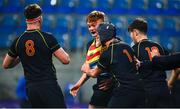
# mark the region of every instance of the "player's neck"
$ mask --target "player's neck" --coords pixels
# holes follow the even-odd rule
[[[140,36],[136,36],[138,37],[136,41],[138,43],[146,39],[148,39],[146,35],[142,35]]]
[[[27,30],[36,30],[36,29],[40,30],[40,25],[37,23],[29,23],[31,24],[27,24]]]
[[[95,43],[96,47],[99,47],[101,45],[99,37],[96,37],[95,39]]]
[[[108,48],[110,45],[114,40],[114,38],[110,40],[105,43],[106,47]]]

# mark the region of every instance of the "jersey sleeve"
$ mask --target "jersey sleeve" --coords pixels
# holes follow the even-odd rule
[[[54,52],[60,48],[61,47],[57,40],[56,39],[53,35],[49,35],[49,37],[47,37],[47,41],[48,45],[52,52]]]
[[[152,61],[146,60],[145,60],[141,62],[141,66],[140,69],[146,69],[161,70],[171,70],[177,68],[179,68],[180,66],[180,60],[179,56],[180,58],[180,53],[176,53],[174,54],[161,56],[157,56],[153,57]]]
[[[16,38],[12,43],[8,51],[8,55],[15,58],[18,56],[17,51],[16,45],[17,43],[18,38]]]
[[[155,56],[152,61],[154,65],[161,65],[163,69],[169,70],[180,67],[180,60],[179,56],[180,58],[180,53],[174,53],[174,54],[163,56],[157,57],[159,56]]]
[[[159,44],[157,45],[161,48],[158,49],[162,50],[161,53],[162,51],[161,55],[169,55],[170,52],[163,46]]]
[[[111,57],[109,53],[109,48],[106,52],[105,50],[101,55],[97,64],[98,68],[100,68],[102,70],[107,70],[107,68],[110,64],[110,57]]]

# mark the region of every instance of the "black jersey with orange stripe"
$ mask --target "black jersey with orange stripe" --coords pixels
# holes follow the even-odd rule
[[[60,48],[60,46],[55,38],[52,34],[40,31],[41,30],[26,30],[21,36],[14,40],[14,41],[10,47],[8,54],[12,57],[17,57],[18,55],[20,59],[23,67],[26,80],[30,83],[31,82],[36,82],[46,80],[56,80],[56,71],[52,61],[52,55],[56,50]]]
[[[136,68],[134,60],[134,52],[132,48],[127,44],[121,41],[117,41],[119,42],[115,42],[111,43],[107,50],[102,53],[102,55],[101,55],[97,66],[101,69],[106,71],[112,74],[116,82],[116,88],[121,87],[125,87],[129,89],[138,89],[140,88],[138,84],[139,77],[138,77]]]
[[[168,53],[161,45],[157,43],[147,39],[145,39],[141,41],[140,42],[135,44],[133,47],[136,57],[141,61],[148,60],[148,61],[152,61],[152,57],[150,53],[153,49],[157,49],[159,51],[159,55],[167,55]],[[162,70],[145,69],[142,69],[138,72],[140,73],[140,78],[147,82],[147,83],[151,84],[150,82],[159,82],[157,81],[161,82],[165,81],[166,77],[166,73]],[[150,86],[160,85],[158,84],[153,84]]]

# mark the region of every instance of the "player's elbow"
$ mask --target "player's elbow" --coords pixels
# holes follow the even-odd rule
[[[97,74],[93,73],[91,75],[92,78],[96,78],[97,76]]]
[[[61,62],[66,65],[70,63],[70,57],[68,56],[67,55],[66,59],[65,59]]]
[[[9,67],[9,66],[3,63],[2,66],[3,69],[8,69]]]
[[[66,65],[70,63],[70,61],[63,61],[62,64]]]

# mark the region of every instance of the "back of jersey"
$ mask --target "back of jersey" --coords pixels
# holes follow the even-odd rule
[[[158,44],[149,40],[142,40],[142,41],[134,45],[133,48],[135,52],[136,57],[141,61],[144,60],[148,60],[152,61],[152,57],[150,52],[154,49],[158,50],[159,51],[159,55],[165,55],[164,49]],[[140,72],[140,77],[146,81],[147,82],[156,82],[165,81],[166,77],[166,73],[165,72],[160,70],[158,71],[154,71],[150,69],[151,70],[147,69],[142,69]]]
[[[24,69],[24,73],[26,78],[28,82],[33,81],[52,80],[56,80],[55,68],[54,67],[52,61],[52,53],[60,47],[59,45],[53,36],[49,34],[42,32],[38,30],[33,30],[31,31],[26,31],[23,35],[19,37],[16,43],[17,54],[19,57],[22,63]]]
[[[125,87],[130,88],[138,88],[137,86],[138,82],[137,84],[138,78],[136,68],[134,60],[134,54],[133,50],[130,46],[123,42],[120,42],[116,43],[110,45],[112,46],[109,47],[111,51],[110,52],[111,56],[110,61],[110,67],[111,71],[110,72],[114,74],[114,76],[120,83],[122,85]]]

